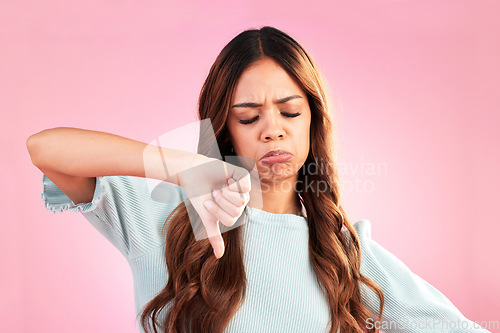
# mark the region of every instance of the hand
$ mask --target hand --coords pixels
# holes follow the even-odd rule
[[[243,212],[250,199],[251,182],[249,173],[246,169],[217,159],[207,158],[207,162],[178,173],[180,186],[183,187],[193,207],[200,217],[207,233],[207,236],[214,250],[215,256],[219,259],[224,253],[224,242],[219,227],[219,221],[229,227],[233,226]],[[202,235],[195,231],[195,237],[198,241]]]

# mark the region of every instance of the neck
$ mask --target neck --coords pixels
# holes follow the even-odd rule
[[[288,214],[301,215],[301,205],[296,190],[295,192],[296,177],[294,178],[285,179],[278,182],[261,182],[263,183],[256,182],[252,178],[252,183],[249,206],[257,208],[270,213],[279,214]]]

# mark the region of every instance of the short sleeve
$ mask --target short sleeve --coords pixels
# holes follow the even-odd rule
[[[451,333],[478,332],[489,332],[478,324],[469,320],[456,308],[452,302],[437,289],[420,277],[412,272],[401,260],[371,239],[371,223],[367,220],[360,220],[353,225],[359,236],[361,251],[361,274],[373,280],[383,290],[385,303],[381,322],[372,321],[367,323],[367,328],[377,327],[386,332],[447,332]],[[362,296],[364,304],[369,307],[372,312],[378,315],[379,311],[379,300],[375,293],[363,284],[362,288],[363,292]]]
[[[79,212],[107,239],[128,259],[134,259],[165,244],[165,237],[161,230],[170,212],[187,198],[184,190],[179,186],[164,182],[154,185],[148,184],[146,178],[127,176],[104,176],[96,177],[96,183],[92,202],[76,204],[44,174],[42,181],[43,186],[41,197],[47,209],[52,213],[68,211]]]

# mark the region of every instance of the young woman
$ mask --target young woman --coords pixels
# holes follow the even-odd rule
[[[365,219],[351,224],[340,203],[337,170],[332,159],[332,132],[327,100],[320,73],[311,58],[293,38],[278,29],[267,27],[244,31],[229,42],[216,59],[203,86],[199,100],[199,118],[211,126],[201,126],[198,154],[154,146],[111,134],[72,128],[54,128],[32,135],[27,144],[33,163],[44,173],[42,198],[50,211],[80,211],[93,226],[115,245],[129,261],[133,274],[139,326],[142,332],[374,332],[380,328],[386,332],[488,332],[469,320],[439,291],[409,270],[402,262],[371,239],[370,222]],[[151,192],[145,178],[164,180]]]

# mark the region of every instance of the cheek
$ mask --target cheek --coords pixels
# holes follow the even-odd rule
[[[310,134],[308,126],[304,131],[304,138],[302,142],[303,146],[302,145],[303,149],[304,160],[306,159],[310,149]]]
[[[243,134],[239,133],[236,131],[234,136],[233,137],[233,141],[235,149],[237,149],[238,155],[248,156],[251,153],[252,149],[252,145],[253,144],[249,143],[248,136],[248,134]]]
[[[233,141],[240,149],[244,148],[244,135],[241,131],[235,130],[234,130],[232,134]]]

